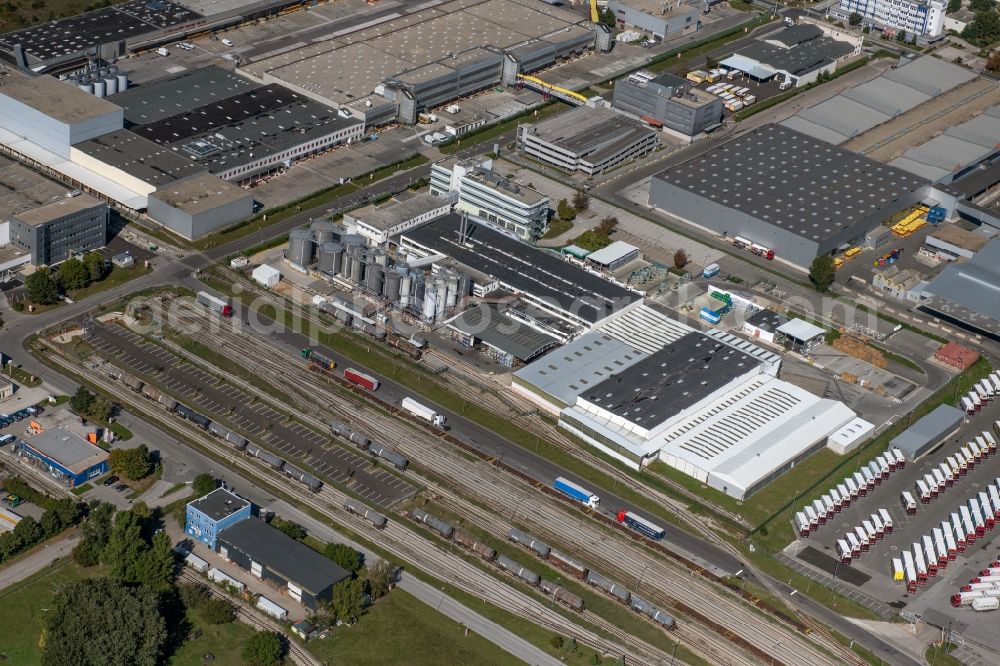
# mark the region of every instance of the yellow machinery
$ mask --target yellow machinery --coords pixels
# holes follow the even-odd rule
[[[600,22],[600,14],[597,3],[597,0],[590,0],[590,18],[592,22],[596,24]]]

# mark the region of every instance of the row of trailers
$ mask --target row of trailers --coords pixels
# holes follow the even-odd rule
[[[229,429],[170,397],[147,383],[129,374],[117,369],[109,371],[109,376],[150,400],[162,406],[165,410],[178,416],[207,431],[230,444],[236,450],[257,458],[269,465],[274,470],[283,472],[287,476],[302,484],[314,492],[318,492],[324,484],[319,479]]]
[[[861,523],[845,533],[844,537],[837,540],[836,547],[841,563],[845,565],[850,565],[853,559],[858,558],[886,535],[891,533],[893,529],[893,520],[886,509],[880,508],[865,519]]]
[[[979,575],[971,579],[968,584],[962,586],[959,592],[951,596],[951,604],[955,607],[972,606],[973,610],[982,611],[997,610],[1000,606],[1000,561],[994,560],[987,568],[982,570]]]
[[[902,557],[893,559],[893,581],[906,583],[908,591],[915,592],[919,586],[925,584],[928,578],[933,576],[977,540],[983,537],[1000,522],[1000,477],[981,491],[970,498],[937,527],[932,528],[931,533],[923,535],[918,542],[914,542],[911,550],[902,552]]]
[[[922,504],[929,504],[948,488],[953,486],[955,482],[987,457],[997,452],[997,442],[990,432],[984,431],[968,442],[958,450],[914,482],[916,496]],[[905,493],[901,497],[904,507],[915,503],[911,494]],[[1000,421],[995,427],[1000,428]]]
[[[795,528],[801,538],[806,538],[835,515],[887,479],[895,471],[905,466],[905,459],[899,448],[893,448],[878,456],[829,490],[818,499],[812,501],[795,514]]]
[[[970,415],[980,411],[986,404],[1000,395],[1000,371],[993,373],[976,383],[967,395],[961,398],[962,405],[967,414]]]
[[[509,540],[522,546],[540,559],[545,561],[600,590],[617,601],[648,618],[665,629],[673,629],[676,625],[674,618],[648,601],[640,597],[616,582],[590,569],[584,564],[553,548],[531,535],[516,528],[511,528],[506,536]],[[443,538],[474,552],[483,559],[532,587],[537,587],[557,601],[578,612],[583,612],[585,603],[581,597],[550,581],[505,555],[498,554],[495,549],[481,542],[472,535],[421,509],[415,508],[407,514],[413,520],[426,526]]]

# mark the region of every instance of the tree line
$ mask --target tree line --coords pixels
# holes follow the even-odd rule
[[[84,288],[105,278],[109,271],[105,260],[98,252],[92,252],[85,255],[82,261],[73,257],[64,261],[55,269],[39,268],[26,279],[25,284],[30,300],[37,304],[51,304],[57,302],[63,293]]]
[[[44,541],[79,523],[84,513],[83,505],[71,499],[66,498],[58,499],[52,498],[34,489],[19,477],[12,477],[5,482],[5,492],[18,496],[45,509],[40,521],[28,516],[23,516],[13,530],[0,535],[0,564],[26,551]]]

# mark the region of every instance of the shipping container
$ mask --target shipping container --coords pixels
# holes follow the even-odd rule
[[[902,452],[899,448],[893,448],[891,451],[896,460],[896,465],[897,469],[901,469],[905,467],[906,462],[905,457]]]
[[[364,373],[353,368],[346,368],[344,371],[344,378],[357,385],[372,391],[376,391],[380,384],[379,380],[371,375]]]
[[[227,318],[233,316],[233,309],[231,303],[231,299],[227,297],[222,298],[216,297],[204,291],[197,293],[196,299],[197,303],[214,311],[223,317]]]
[[[856,500],[859,495],[859,489],[857,484],[853,478],[846,478],[844,482],[847,487],[849,491],[849,495],[852,501]]]
[[[941,523],[940,527],[948,554],[948,559],[952,561],[956,559],[958,550],[956,542],[954,538],[954,531],[950,522],[946,520]]]
[[[804,508],[804,512],[809,520],[811,528],[811,530],[815,530],[819,526],[818,517],[814,510],[811,506],[807,506]]]
[[[902,559],[898,558],[892,558],[892,577],[894,582],[904,582],[905,576]]]
[[[915,487],[917,495],[919,498],[921,503],[926,504],[930,502],[932,498],[930,490],[926,483],[923,479],[917,479],[915,482]]]
[[[994,597],[981,597],[972,600],[972,608],[976,611],[981,611],[981,612],[997,610],[1000,606],[1000,598]]]
[[[940,468],[933,468],[931,472],[937,487],[939,493],[944,491],[948,485],[948,478]]]
[[[209,567],[208,562],[192,553],[188,553],[185,557],[185,565],[200,573],[204,573],[208,571]]]
[[[829,494],[825,494],[821,496],[821,500],[826,509],[826,515],[828,520],[833,518],[836,512],[835,504]]]
[[[285,620],[288,616],[288,611],[272,601],[263,596],[258,596],[255,606],[265,613],[279,620]]]
[[[812,504],[814,510],[819,520],[819,525],[824,525],[826,522],[826,509],[824,505],[820,499],[815,499]]]
[[[949,560],[947,548],[943,533],[939,527],[935,527],[933,530],[933,540],[939,568],[944,568]]]
[[[959,607],[973,604],[974,600],[983,597],[982,592],[978,591],[969,591],[967,592],[962,592],[952,595],[950,600],[952,607]]]
[[[853,531],[859,543],[862,552],[867,552],[870,548],[870,543],[868,539],[868,535],[862,526],[856,526]]]
[[[966,412],[967,415],[973,415],[975,412],[975,404],[970,398],[966,396],[962,396],[960,400],[961,400],[962,409]]]
[[[839,493],[842,501],[843,508],[847,508],[851,502],[851,495],[850,491],[845,483],[841,483],[836,487]]]
[[[844,539],[837,539],[836,546],[838,555],[842,564],[850,566],[854,552],[854,548]]]
[[[991,455],[995,454],[997,450],[997,441],[991,433],[987,431],[983,431],[981,435],[983,440],[986,442],[989,453]]]
[[[915,515],[917,511],[917,504],[912,494],[906,490],[900,493],[900,502],[902,507],[907,515]],[[918,487],[918,496],[920,491]]]
[[[917,580],[918,584],[925,584],[928,576],[928,571],[924,559],[924,557],[921,545],[913,542],[911,550],[917,575]]]
[[[236,590],[238,594],[242,594],[245,589],[245,584],[238,580],[226,574],[220,570],[215,568],[213,568],[208,570],[208,579],[225,587],[230,587]]]
[[[875,485],[875,476],[869,467],[865,466],[861,468],[860,473],[864,482],[866,489],[870,491],[874,489]]]
[[[878,511],[879,516],[884,526],[885,533],[887,534],[892,533],[893,527],[893,522],[891,516],[888,511],[884,508],[880,508]]]
[[[834,510],[838,513],[842,510],[843,506],[843,500],[837,489],[831,488],[828,493],[833,501],[834,503]]]
[[[876,538],[879,539],[883,538],[885,534],[885,527],[880,516],[876,513],[872,513],[870,519],[870,520],[874,528],[875,528]]]
[[[808,538],[810,531],[810,525],[808,517],[801,510],[795,514],[795,524],[796,530],[800,538]]]
[[[869,545],[874,545],[877,540],[877,533],[873,524],[870,520],[863,520],[861,527],[867,538]]]
[[[861,554],[861,544],[854,532],[848,531],[845,535],[845,541],[849,544],[852,557],[859,557]]]

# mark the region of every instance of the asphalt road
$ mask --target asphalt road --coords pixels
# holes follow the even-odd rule
[[[40,571],[59,558],[68,556],[79,541],[79,536],[75,534],[69,537],[52,542],[28,556],[0,568],[0,589],[3,589],[28,577]]]

